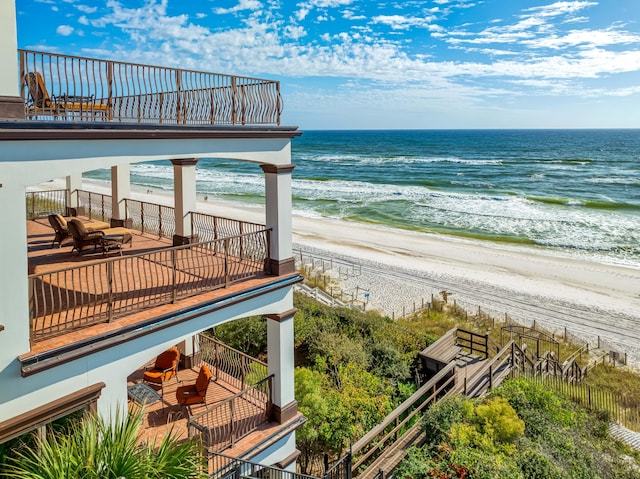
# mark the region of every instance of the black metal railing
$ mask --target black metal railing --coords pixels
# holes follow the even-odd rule
[[[139,310],[173,302],[177,300],[221,288],[226,288],[232,284],[263,275],[268,253],[269,231],[265,229],[260,232],[189,245],[166,248],[150,252],[109,259],[64,269],[29,275],[31,336],[33,342],[91,325],[112,320]],[[243,252],[243,257],[237,256],[241,248]]]
[[[67,194],[68,190],[65,189],[61,190],[52,190],[30,191],[26,192],[26,203],[27,219],[32,220],[38,218],[45,217],[51,214],[66,214],[67,204]]]
[[[218,452],[232,446],[240,439],[251,433],[261,425],[269,421],[271,417],[273,408],[272,397],[272,386],[273,374],[252,386],[246,388],[229,398],[208,408],[203,412],[189,418],[188,424],[189,437],[198,437],[207,450]]]
[[[279,125],[282,106],[279,81],[130,63],[26,50],[19,50],[20,85],[25,104],[26,118],[36,120],[57,120],[83,122],[127,122],[176,125]]]
[[[203,362],[209,364],[212,368],[215,380],[222,379],[227,383],[240,390],[244,389],[248,385],[255,384],[268,376],[268,365],[219,341],[205,333],[201,333],[198,337],[198,343],[195,348],[198,352]]]
[[[263,479],[269,478],[278,479],[320,479],[313,476],[298,473],[275,467],[252,462],[236,458],[212,451],[208,455],[212,470],[209,476],[210,479],[242,479],[240,478]],[[329,479],[324,476],[323,479]]]

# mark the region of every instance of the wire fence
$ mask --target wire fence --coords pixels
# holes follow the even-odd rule
[[[599,363],[608,363],[615,366],[628,365],[628,353],[619,351],[618,347],[606,341],[599,335],[585,339],[584,335],[579,336],[573,333],[565,326],[554,331],[549,331],[535,320],[527,324],[515,320],[506,312],[502,315],[497,315],[478,305],[467,304],[451,297],[452,293],[445,290],[438,291],[434,290],[429,296],[418,298],[397,311],[390,310],[391,319],[395,320],[418,314],[430,316],[432,312],[441,312],[445,309],[460,318],[491,330],[505,326],[514,325],[525,326],[537,331],[547,333],[553,339],[567,344],[578,345],[578,350],[590,355],[590,368]],[[363,310],[368,307],[371,294],[370,289],[357,286],[348,290],[341,287],[340,280],[362,276],[362,267],[359,263],[324,258],[299,250],[294,250],[296,265],[311,286],[324,291],[327,295],[336,299],[348,306]]]

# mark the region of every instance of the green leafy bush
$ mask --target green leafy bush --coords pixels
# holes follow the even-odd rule
[[[205,462],[196,443],[191,441],[178,443],[176,435],[169,434],[158,445],[154,442],[146,444],[140,442],[139,433],[143,418],[143,410],[133,411],[123,418],[118,413],[112,422],[95,415],[88,415],[71,425],[68,430],[51,433],[44,438],[35,438],[35,447],[27,447],[13,453],[2,471],[4,477],[26,479],[131,479],[180,479],[205,477]]]
[[[460,396],[453,396],[440,401],[427,411],[423,418],[427,445],[409,455],[409,459],[401,464],[396,477],[416,479],[428,477],[482,479],[611,479],[640,477],[640,463],[630,455],[625,455],[607,435],[608,414],[586,411],[562,395],[540,385],[521,379],[512,379],[506,381],[483,399],[471,399]],[[464,476],[454,475],[460,470],[465,470]]]

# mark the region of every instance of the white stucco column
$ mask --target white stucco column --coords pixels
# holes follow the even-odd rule
[[[274,420],[282,424],[297,415],[297,404],[294,393],[294,315],[297,310],[294,308],[283,313],[271,315],[267,315],[267,331],[268,375],[274,374],[272,389],[273,393]]]
[[[130,165],[128,164],[117,166],[112,166],[111,169],[112,206],[112,218],[111,220],[112,226],[124,226],[131,227],[131,224],[125,224],[126,214],[126,208],[125,199],[130,197],[131,188],[130,183]]]
[[[260,165],[265,174],[266,218],[266,226],[271,229],[270,254],[270,265],[271,273],[278,275],[291,273],[295,271],[295,262],[293,258],[292,247],[292,171],[296,165],[289,164],[287,165]]]
[[[15,0],[2,0],[0,3],[0,118],[5,119],[24,119],[25,115],[24,106],[24,102],[20,96],[18,60]]]
[[[119,381],[106,381],[106,387],[102,389],[101,397],[99,398],[97,406],[97,413],[108,422],[115,423],[116,414],[119,410],[121,420],[123,420],[127,413],[128,407],[127,382],[126,378]]]
[[[80,173],[78,174],[73,174],[66,177],[67,203],[68,207],[77,209],[79,205],[79,200],[77,191],[82,189],[82,174]],[[70,214],[67,211],[67,215],[74,216],[76,214]]]
[[[12,180],[8,173],[0,179],[0,202],[3,206],[0,210],[0,224],[5,225],[0,236],[0,272],[0,324],[4,329],[0,331],[0,383],[3,383],[3,375],[7,372],[16,373],[13,369],[17,366],[15,357],[30,351],[29,338],[30,325],[29,320],[29,308],[27,244],[25,188],[17,179]],[[9,390],[0,393],[0,405],[3,401],[2,394]],[[17,170],[14,175],[20,175]],[[12,362],[12,368],[7,367]]]
[[[192,243],[198,240],[192,237],[191,222],[189,213],[196,210],[196,170],[197,158],[179,159],[171,160],[174,167],[174,194],[175,216],[175,234],[173,240],[174,246]]]

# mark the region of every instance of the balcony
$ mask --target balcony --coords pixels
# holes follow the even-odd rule
[[[175,229],[175,215],[172,207],[127,199],[125,223],[132,225],[132,243],[106,255],[101,248],[91,247],[79,254],[72,252],[73,238],[63,240],[60,248],[54,243],[54,232],[44,214],[66,212],[67,190],[28,192],[26,197],[29,220],[27,224],[28,238],[30,335],[31,351],[21,357],[23,375],[31,375],[47,365],[41,359],[52,351],[75,350],[78,355],[78,343],[127,329],[132,331],[151,327],[167,320],[186,308],[261,287],[265,287],[289,279],[271,275],[269,271],[269,231],[262,225],[197,213],[191,213],[192,229],[199,238],[196,244],[172,246],[171,237]],[[89,217],[106,220],[110,217],[111,196],[78,190],[77,195],[82,206],[76,207]]]
[[[1,370],[0,421],[5,437],[14,436],[71,411],[88,407],[102,413],[126,403],[130,385],[139,380],[140,368],[172,344],[180,346],[185,360],[179,379],[192,382],[202,362],[207,362],[218,378],[210,386],[212,395],[205,408],[184,411],[176,405],[174,383],[165,386],[163,399],[148,407],[146,419],[150,435],[172,425],[191,435],[200,435],[211,452],[225,447],[225,453],[250,456],[247,440],[273,460],[292,460],[295,447],[291,436],[302,420],[292,396],[292,361],[287,356],[293,345],[292,285],[300,281],[291,253],[291,139],[301,134],[294,126],[279,126],[282,106],[278,82],[268,80],[19,50],[9,45],[4,50],[11,79],[0,94],[0,157],[3,234],[3,276],[0,301],[3,318],[0,337],[6,367]],[[197,161],[210,158],[250,162],[264,178],[264,221],[251,222],[226,218],[198,212],[196,173]],[[205,358],[204,348],[191,342],[213,326],[251,315],[263,315],[270,331],[269,374],[235,381],[219,362]],[[60,234],[61,248],[47,216],[54,213],[96,219],[131,230],[131,245],[106,251],[89,243],[80,255],[72,251],[72,240]],[[131,165],[148,161],[170,161],[173,172],[173,207],[132,199]],[[82,190],[84,172],[110,169],[110,196]],[[63,177],[67,190],[33,192],[37,185]],[[227,427],[235,430],[231,438],[222,434]]]
[[[219,126],[232,125],[279,125],[282,106],[279,82],[270,80],[112,61],[24,50],[19,50],[20,90],[25,106],[25,119],[36,120],[93,123],[127,123],[165,125]]]
[[[179,381],[172,378],[166,382],[160,399],[145,406],[143,429],[143,439],[158,441],[171,431],[183,439],[198,437],[209,453],[225,451],[240,454],[253,447],[271,433],[284,427],[272,421],[272,399],[271,384],[272,376],[268,376],[266,364],[229,347],[204,333],[194,337],[196,355],[189,360],[193,367],[178,370]],[[185,407],[178,404],[176,398],[176,390],[179,385],[194,383],[201,364],[207,364],[214,375],[207,391],[207,403]],[[129,376],[129,386],[138,383],[142,380],[143,368]],[[299,417],[284,428],[300,421]],[[152,386],[161,393],[160,386]],[[134,399],[130,399],[132,405],[137,405]]]

